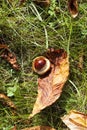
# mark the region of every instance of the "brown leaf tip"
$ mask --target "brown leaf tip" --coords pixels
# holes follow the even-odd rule
[[[77,0],[69,0],[68,5],[69,10],[72,17],[75,18],[78,14],[78,4]]]

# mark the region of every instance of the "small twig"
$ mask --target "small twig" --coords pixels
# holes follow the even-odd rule
[[[72,17],[75,18],[77,17],[78,13],[78,1],[76,0],[69,0],[68,5],[69,10]]]

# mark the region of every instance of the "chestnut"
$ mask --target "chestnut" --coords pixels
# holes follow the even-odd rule
[[[38,56],[40,57],[36,57],[33,61],[32,66],[33,71],[40,75],[42,75],[46,73],[50,68],[51,65],[49,60],[45,57],[43,56]]]

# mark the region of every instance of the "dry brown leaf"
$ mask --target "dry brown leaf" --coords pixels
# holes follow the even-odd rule
[[[71,110],[69,114],[64,116],[64,117],[61,118],[62,120],[67,126],[68,128],[69,126],[70,130],[87,130],[87,115],[77,111],[73,110],[72,111]]]
[[[34,0],[32,1],[38,5],[42,6],[43,7],[48,7],[50,4],[50,0]]]
[[[5,94],[1,94],[0,92],[0,100],[2,100],[4,105],[5,104],[6,104],[10,107],[14,109],[16,109],[16,107],[12,101],[11,102],[10,98],[8,98]]]
[[[51,64],[51,68],[50,72],[46,73],[45,75],[41,76],[40,77],[38,80],[38,95],[35,103],[34,106],[32,113],[30,116],[31,117],[32,117],[36,114],[40,112],[40,111],[48,106],[49,106],[55,102],[60,96],[62,92],[62,89],[64,85],[67,80],[67,78],[69,74],[69,64],[68,57],[66,53],[63,49],[56,50],[52,49],[50,49],[47,53],[46,55],[49,60],[50,60]]]
[[[34,127],[26,128],[20,130],[55,130],[55,129],[48,126],[36,126]]]
[[[77,0],[69,0],[68,3],[68,7],[71,15],[74,19],[78,14],[78,4]]]
[[[20,70],[20,67],[18,63],[17,64],[17,59],[15,54],[10,51],[9,47],[5,44],[0,44],[0,57],[4,59],[8,62],[9,62],[9,63],[12,67],[12,68],[16,70]]]

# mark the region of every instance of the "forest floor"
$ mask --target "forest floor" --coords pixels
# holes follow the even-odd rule
[[[4,104],[4,99],[3,102],[0,98],[0,130],[11,130],[15,124],[18,130],[22,129],[22,128],[34,126],[38,125],[49,126],[59,130],[64,130],[68,128],[63,124],[60,118],[71,110],[77,110],[87,114],[87,4],[86,0],[80,1],[78,11],[80,12],[76,18],[72,18],[69,12],[67,5],[67,1],[63,0],[59,1],[53,0],[49,7],[45,8],[35,4],[29,0],[25,2],[20,5],[19,4],[18,0],[13,1],[7,0],[0,1],[0,44],[4,44],[8,45],[10,49],[17,57],[17,61],[20,65],[20,71],[16,71],[4,60],[0,56],[0,93],[8,96],[12,101],[15,105],[17,109],[16,111]],[[64,86],[63,91],[59,99],[52,105],[46,108],[38,114],[36,114],[33,118],[29,120],[28,117],[31,113],[37,96],[37,91],[38,87],[37,82],[38,75],[32,71],[32,62],[34,58],[38,56],[43,54],[48,48],[60,48],[65,49],[69,57],[70,68],[69,73],[69,78]]]

